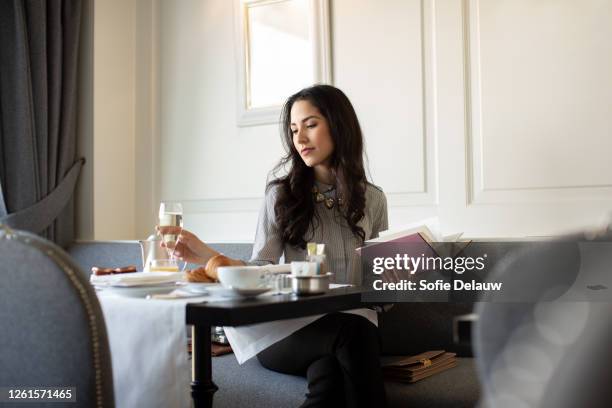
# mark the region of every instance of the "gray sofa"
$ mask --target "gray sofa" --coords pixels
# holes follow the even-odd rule
[[[389,407],[473,407],[477,405],[480,395],[480,387],[470,349],[459,348],[452,342],[452,321],[454,316],[471,312],[472,304],[422,303],[402,303],[379,315],[379,325],[384,355],[413,355],[427,350],[444,349],[457,352],[460,357],[457,367],[414,384],[386,383]],[[215,407],[297,407],[302,403],[308,388],[305,378],[276,373],[263,368],[256,359],[252,359],[240,366],[232,354],[213,358],[213,379],[220,389],[215,394]],[[77,242],[67,250],[87,275],[93,265],[113,267],[141,264],[140,249],[138,242]],[[251,244],[211,244],[213,248],[231,257],[247,260],[251,254]]]

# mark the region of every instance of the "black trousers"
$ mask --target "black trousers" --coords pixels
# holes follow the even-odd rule
[[[301,408],[322,407],[386,407],[386,399],[380,364],[380,342],[377,327],[364,317],[347,313],[332,313],[324,316],[264,350],[257,355],[259,361],[264,367],[278,372],[306,377],[308,381],[308,392]]]

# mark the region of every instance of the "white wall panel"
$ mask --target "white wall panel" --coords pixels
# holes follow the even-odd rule
[[[373,177],[387,192],[426,193],[426,167],[424,122],[423,45],[421,6],[420,1],[387,1],[383,4],[366,0],[333,1],[332,17],[333,57],[335,84],[346,92],[356,107],[366,139]]]
[[[482,1],[472,0],[466,9],[468,64],[471,102],[472,176],[475,202],[519,200],[611,198],[612,165],[607,156],[612,147],[612,87],[612,49],[606,46],[612,31],[612,5],[605,6],[601,1],[594,0],[581,2],[570,1],[544,2],[536,5],[531,1]]]
[[[601,2],[571,2],[483,1],[471,0],[462,2],[436,1],[437,37],[437,60],[440,162],[440,212],[443,225],[452,230],[461,230],[475,236],[547,235],[595,225],[605,219],[612,206],[612,195],[608,186],[612,169],[604,151],[610,148],[608,108],[594,102],[612,96],[609,78],[596,66],[602,58],[610,60],[603,48],[600,24],[590,25],[584,22],[610,15],[610,7]],[[579,85],[588,77],[587,83],[599,83],[602,88]],[[579,16],[578,23],[569,23],[572,15]]]
[[[236,126],[236,81],[234,48],[233,5],[231,1],[208,1],[187,0],[179,2],[161,2],[161,101],[161,198],[175,200],[198,200],[262,196],[267,172],[280,156],[280,143],[277,126],[263,126],[241,129]]]

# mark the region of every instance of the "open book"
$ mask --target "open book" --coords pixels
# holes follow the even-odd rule
[[[444,236],[440,231],[438,219],[434,217],[422,220],[412,224],[405,226],[398,230],[393,231],[389,230],[381,232],[379,237],[364,242],[364,247],[372,247],[381,243],[412,244],[426,243],[440,257],[455,256],[465,248],[471,241],[469,240],[461,240],[462,233],[456,233]]]

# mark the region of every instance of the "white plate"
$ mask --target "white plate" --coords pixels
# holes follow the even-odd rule
[[[170,293],[178,287],[174,281],[170,283],[153,285],[133,286],[121,287],[123,286],[107,286],[100,289],[105,293],[109,293],[127,297],[145,297],[148,295],[159,294],[163,294]]]

